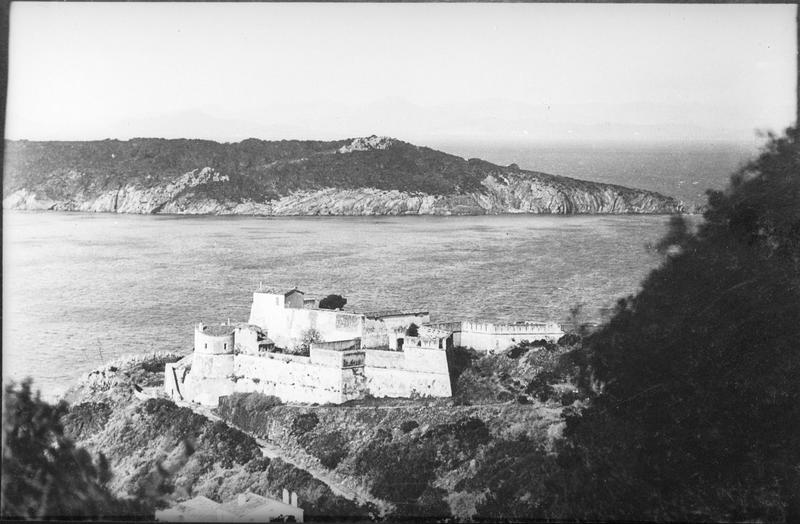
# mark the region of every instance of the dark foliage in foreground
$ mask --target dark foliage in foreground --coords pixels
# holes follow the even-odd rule
[[[772,137],[763,154],[733,177],[729,188],[724,192],[710,192],[705,222],[693,233],[681,218],[673,218],[670,232],[660,245],[666,261],[645,280],[640,294],[620,301],[610,322],[589,338],[580,381],[585,391],[597,393],[589,408],[568,418],[565,444],[558,457],[562,468],[562,506],[552,508],[556,514],[587,518],[666,520],[739,520],[800,521],[800,284],[800,148],[798,131],[791,128],[783,138]]]
[[[120,500],[113,496],[106,486],[111,474],[106,458],[101,454],[94,458],[84,449],[76,447],[65,434],[61,420],[69,410],[65,402],[53,406],[41,400],[38,393],[34,396],[31,390],[31,380],[26,380],[20,385],[11,384],[5,387],[3,423],[2,508],[0,514],[3,519],[14,518],[43,519],[85,518],[90,516],[96,519],[146,519],[153,516],[153,509],[144,501]]]

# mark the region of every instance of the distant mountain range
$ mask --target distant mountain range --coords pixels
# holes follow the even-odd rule
[[[71,142],[6,141],[3,208],[130,213],[273,215],[375,215],[543,213],[568,214],[682,213],[688,210],[679,200],[653,192],[518,169],[517,165],[501,166],[478,159],[467,159],[386,137],[370,137],[333,141],[266,141],[251,139],[232,144],[201,140],[140,138],[124,141],[114,140]]]

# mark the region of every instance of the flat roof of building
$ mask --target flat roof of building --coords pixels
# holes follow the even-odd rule
[[[236,326],[232,325],[223,324],[219,325],[203,325],[203,333],[207,335],[214,336],[225,336],[233,334],[234,330]]]

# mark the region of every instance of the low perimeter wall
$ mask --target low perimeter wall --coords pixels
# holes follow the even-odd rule
[[[513,324],[497,324],[482,322],[465,321],[433,324],[429,326],[441,329],[445,329],[453,332],[453,344],[457,346],[470,347],[479,351],[499,351],[507,349],[523,341],[545,340],[555,342],[564,335],[559,325],[551,322],[545,323]]]

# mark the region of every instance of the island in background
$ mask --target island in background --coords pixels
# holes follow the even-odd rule
[[[161,214],[271,215],[472,215],[512,213],[557,214],[673,214],[693,211],[676,199],[655,192],[581,180],[520,169],[517,165],[501,166],[475,158],[469,160],[391,138],[372,136],[335,141],[266,141],[251,139],[236,143],[220,143],[203,140],[140,138],[124,141],[115,140],[68,142],[7,141],[3,198],[4,209]]]

